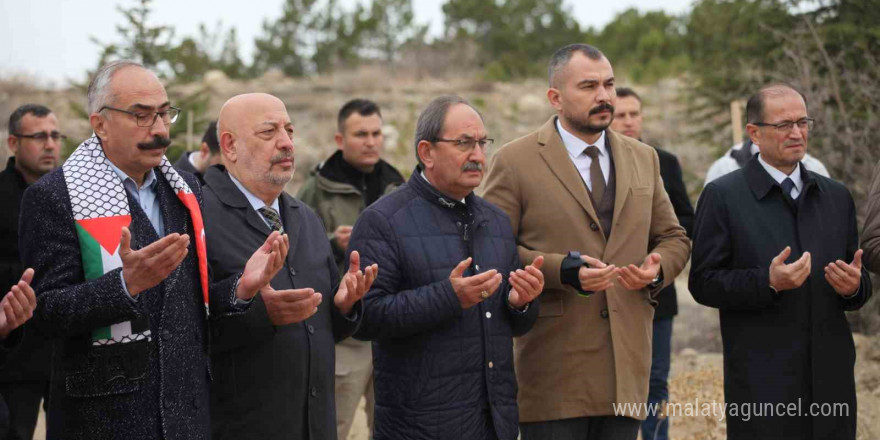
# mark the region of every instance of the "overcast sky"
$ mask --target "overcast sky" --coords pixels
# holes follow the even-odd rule
[[[27,75],[46,85],[64,85],[69,77],[81,81],[87,69],[94,68],[100,54],[98,46],[90,41],[90,35],[103,42],[117,42],[118,36],[115,27],[125,20],[114,5],[129,6],[135,4],[135,0],[0,0],[0,76]],[[212,30],[220,20],[226,28],[233,26],[237,29],[241,55],[248,62],[252,56],[254,38],[261,34],[261,24],[265,18],[273,19],[280,15],[282,0],[155,0],[150,25],[165,24],[175,28],[177,36],[198,34],[198,25],[205,22]],[[687,12],[693,0],[567,0],[575,17],[583,27],[601,28],[618,13],[632,7],[645,11],[661,9],[673,14]],[[432,36],[441,34],[443,19],[441,6],[446,0],[413,0],[417,21],[430,23]],[[341,0],[344,5],[351,6],[360,0]]]

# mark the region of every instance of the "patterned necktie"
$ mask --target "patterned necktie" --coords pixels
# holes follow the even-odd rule
[[[263,216],[270,226],[273,231],[278,231],[284,234],[284,229],[278,212],[274,209],[268,206],[265,206],[259,209],[259,211]]]
[[[793,189],[795,185],[793,181],[790,178],[786,177],[781,184],[782,190],[783,190],[783,194],[791,200],[795,200],[794,199],[791,194]]]
[[[587,147],[584,152],[591,158],[590,175],[592,186],[592,193],[594,201],[598,206],[601,202],[605,191],[606,184],[599,160],[599,151],[597,146],[593,145]]]

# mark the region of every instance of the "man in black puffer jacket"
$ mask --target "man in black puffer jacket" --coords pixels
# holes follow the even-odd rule
[[[538,316],[538,302],[531,302],[543,290],[542,258],[523,269],[507,214],[472,193],[482,180],[486,148],[489,144],[480,114],[462,98],[447,95],[433,100],[418,119],[415,144],[419,165],[407,183],[367,208],[354,227],[349,250],[358,250],[364,264],[378,263],[382,269],[365,299],[364,317],[355,338],[373,341],[375,406],[374,439],[517,439],[518,433],[517,387],[513,363],[512,338],[529,331]]]

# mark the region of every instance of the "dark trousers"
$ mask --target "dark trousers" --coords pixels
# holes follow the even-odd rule
[[[0,383],[0,392],[9,409],[9,430],[5,433],[0,433],[0,439],[11,440],[32,440],[39,414],[41,400],[48,397],[48,383],[39,381],[26,381],[24,382]]]
[[[635,440],[638,435],[640,420],[619,416],[593,416],[540,422],[524,423],[520,425],[521,436],[522,440]]]
[[[672,332],[673,326],[673,317],[668,318],[654,319],[653,326],[652,361],[650,376],[648,401],[648,405],[657,405],[657,411],[648,411],[647,419],[642,424],[642,440],[668,440],[669,419],[659,420],[657,416],[665,409],[660,406],[669,399],[668,386],[668,378],[670,369]]]

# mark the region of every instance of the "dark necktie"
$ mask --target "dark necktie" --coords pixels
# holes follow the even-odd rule
[[[794,197],[791,196],[792,189],[795,187],[794,183],[791,179],[787,177],[781,183],[781,185],[784,195],[791,200],[794,200]]]
[[[594,201],[598,206],[601,202],[604,194],[606,183],[601,168],[599,158],[599,152],[598,147],[592,145],[587,147],[584,152],[591,158],[590,175],[592,186],[592,193]]]
[[[278,212],[274,209],[265,205],[264,207],[260,208],[259,211],[263,216],[266,220],[273,231],[278,231],[284,234],[284,229]]]

